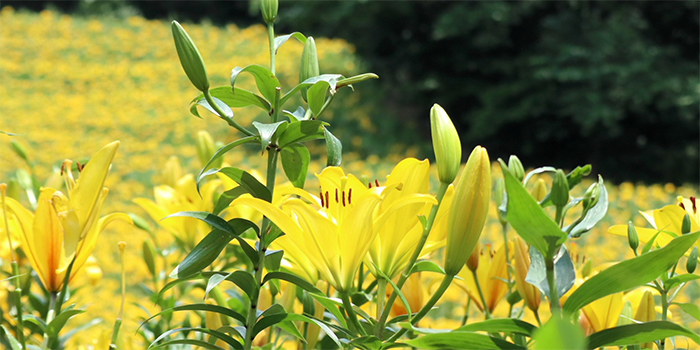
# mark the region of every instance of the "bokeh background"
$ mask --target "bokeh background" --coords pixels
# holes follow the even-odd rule
[[[646,224],[637,212],[673,203],[678,195],[689,196],[698,194],[700,129],[699,8],[698,2],[560,2],[282,1],[277,34],[300,31],[317,39],[322,73],[340,73],[348,76],[368,71],[377,73],[381,79],[357,84],[355,93],[343,88],[324,117],[344,145],[344,168],[352,173],[382,180],[399,160],[408,156],[431,158],[428,111],[434,102],[443,105],[458,126],[466,155],[476,143],[487,147],[492,159],[517,154],[528,169],[546,164],[568,169],[588,163],[609,182],[611,206],[607,217],[598,228],[578,241],[585,256],[596,265],[632,256],[624,238],[606,234],[608,226],[633,220],[640,227]],[[84,160],[107,143],[119,138],[121,145],[106,184],[112,190],[103,213],[121,211],[148,217],[132,200],[139,197],[153,198],[153,186],[163,183],[162,168],[171,156],[178,157],[186,173],[197,173],[201,167],[194,144],[198,130],[207,130],[217,142],[228,143],[240,137],[223,122],[205,112],[200,120],[188,113],[188,102],[197,95],[178,63],[168,22],[174,18],[183,23],[203,54],[214,86],[227,85],[232,67],[268,62],[267,39],[255,2],[202,1],[96,1],[50,2],[0,1],[0,130],[20,134],[12,137],[0,133],[0,183],[17,178],[17,171],[33,171],[10,147],[13,140],[26,149],[39,181],[47,181],[65,159]],[[125,224],[114,224],[102,235],[95,253],[104,274],[98,285],[79,289],[76,300],[89,311],[74,323],[99,317],[106,321],[92,329],[90,338],[70,345],[89,349],[110,336],[119,286],[117,241],[127,241],[129,298],[124,334],[133,334],[146,310],[154,311],[142,286],[149,278],[139,250],[148,233]],[[297,83],[302,46],[292,40],[281,49],[277,69],[284,91]],[[245,169],[265,169],[258,147],[229,152],[225,161]],[[309,173],[320,171],[325,161],[322,141],[311,145],[315,157]],[[495,242],[501,236],[494,210],[485,231],[485,240]],[[236,117],[245,125],[262,116],[254,109],[236,109]],[[700,300],[698,284],[688,288],[684,300]],[[165,231],[154,232],[163,243],[171,239]],[[253,90],[251,80],[241,83]]]

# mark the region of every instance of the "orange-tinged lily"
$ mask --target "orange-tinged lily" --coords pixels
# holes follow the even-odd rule
[[[516,235],[515,241],[514,258],[514,267],[516,287],[519,293],[522,297],[526,306],[534,312],[537,312],[541,301],[541,294],[538,288],[525,280],[529,271],[531,260],[530,262],[529,248],[526,242]]]
[[[318,176],[321,184],[320,198],[300,189],[290,190],[302,198],[290,198],[283,202],[281,209],[265,201],[255,198],[238,198],[231,203],[233,207],[240,205],[252,207],[267,217],[289,236],[289,240],[309,259],[323,279],[329,282],[336,290],[344,292],[349,290],[360,264],[364,259],[377,233],[374,229],[374,213],[381,201],[380,195],[382,188],[369,189],[353,175],[345,175],[341,169],[336,167],[325,168]]]
[[[508,291],[508,285],[504,281],[508,279],[505,245],[500,246],[498,250],[494,252],[489,243],[484,249],[480,249],[478,265],[476,271],[479,284],[482,290],[486,305],[490,314],[494,311],[499,303],[503,300]],[[463,269],[458,275],[464,279],[456,283],[466,290],[473,303],[482,311],[484,310],[484,304],[479,293],[472,271],[468,269]]]
[[[39,198],[36,213],[32,213],[12,198],[6,198],[8,209],[16,216],[21,228],[20,237],[23,249],[47,290],[54,292],[59,291],[62,287],[66,271],[71,261],[75,259],[71,275],[71,279],[85,263],[96,245],[98,236],[108,223],[118,219],[131,223],[132,221],[128,215],[121,213],[113,213],[100,218],[100,212],[109,190],[103,186],[112,160],[119,145],[117,141],[104,146],[83,169],[78,180],[73,180],[70,170],[70,161],[66,162],[67,167],[63,170],[69,196],[52,188],[42,188]]]
[[[589,327],[588,332],[589,334],[617,326],[619,318],[624,306],[623,297],[623,293],[621,292],[603,297],[583,307],[582,310],[588,322]]]
[[[695,232],[700,230],[699,217],[697,207],[698,201],[693,197],[686,199],[679,197],[679,204],[667,205],[662,208],[651,211],[640,212],[644,217],[654,228],[649,228],[635,227],[639,238],[640,242],[646,243],[656,236],[655,245],[660,246],[665,246],[676,237],[682,235],[682,226],[685,215],[690,215],[690,232]],[[628,228],[627,225],[616,225],[609,228],[609,233],[626,236]],[[696,242],[694,245],[700,247],[700,242]]]

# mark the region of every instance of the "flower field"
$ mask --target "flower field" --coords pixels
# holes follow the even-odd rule
[[[68,349],[106,349],[109,345],[114,320],[118,317],[121,284],[119,242],[126,242],[125,263],[127,292],[119,348],[140,349],[149,345],[136,332],[142,321],[158,311],[149,291],[155,284],[141,251],[145,241],[161,246],[172,246],[176,240],[164,221],[160,227],[145,208],[145,200],[154,200],[154,187],[176,182],[187,174],[197,175],[203,166],[197,155],[198,132],[205,129],[217,143],[226,144],[236,140],[234,130],[200,106],[201,119],[191,116],[188,104],[199,92],[191,86],[176,55],[169,23],[133,17],[124,22],[108,18],[78,18],[47,11],[36,14],[16,12],[6,6],[0,14],[0,130],[17,136],[0,134],[0,183],[22,178],[18,171],[36,175],[42,186],[61,188],[63,181],[59,175],[64,159],[85,160],[111,141],[121,141],[104,184],[110,189],[102,213],[131,213],[145,220],[152,233],[122,221],[114,221],[99,237],[93,255],[99,268],[89,263],[76,279],[69,302],[86,311],[67,322],[66,330],[100,319],[67,342]],[[687,198],[697,195],[697,186],[647,185],[626,182],[618,185],[606,184],[610,202],[607,214],[593,229],[569,245],[575,267],[581,270],[588,261],[594,271],[605,264],[635,257],[625,237],[607,233],[612,225],[626,225],[629,220],[639,227],[649,227],[640,212],[676,203],[678,195]],[[213,86],[228,85],[230,68],[269,61],[266,28],[262,25],[245,28],[187,24],[183,25],[201,51]],[[361,131],[375,130],[370,109],[348,111],[359,101],[346,89],[339,91],[334,108],[325,113],[324,121],[360,131],[356,134],[337,132],[344,143],[361,144]],[[354,153],[343,153],[343,169],[367,182],[377,180],[383,183],[399,160],[416,155],[414,149],[398,151],[383,159],[373,155],[364,160]],[[451,286],[437,305],[445,308],[421,321],[420,327],[454,329],[462,324],[469,286],[459,281]],[[347,77],[360,73],[361,63],[353,53],[353,47],[343,40],[316,39],[322,72],[338,72]],[[483,266],[491,264],[504,240],[495,202],[491,201],[481,240]],[[304,45],[290,40],[277,55],[277,76],[283,85],[292,86],[297,82],[298,68]],[[223,162],[248,171],[266,168],[258,146],[227,152]],[[411,282],[419,300],[426,300],[438,287],[440,275],[427,271]],[[672,320],[699,334],[700,323],[673,305],[668,309]],[[680,303],[696,303],[700,298],[700,285],[691,281],[673,301]],[[313,174],[322,173],[326,157],[312,157],[306,189],[323,187]],[[240,124],[247,125],[266,116],[252,107],[234,110]],[[504,295],[493,288],[493,316],[506,317],[510,309]],[[185,255],[171,250],[156,268],[167,274]],[[0,245],[0,269],[9,277],[11,259],[4,232]],[[7,301],[10,282],[3,280],[0,295],[5,318],[10,319]],[[181,300],[201,303],[204,292],[196,289]],[[699,348],[692,340],[676,337],[676,347]],[[437,166],[430,164],[431,188],[437,190]],[[312,155],[326,147],[318,140],[308,145]],[[493,161],[491,169],[493,179],[503,177],[499,164]],[[536,322],[520,301],[514,307],[525,312],[524,321]],[[252,90],[255,85],[251,78],[243,76],[240,85]],[[472,305],[468,318],[482,320],[481,312]],[[589,177],[573,195],[580,196],[593,181]],[[28,197],[15,187],[22,204],[29,207]],[[549,318],[549,306],[543,302],[542,319]],[[15,151],[18,146],[26,152],[28,163]],[[181,168],[179,177],[172,157],[177,158]],[[287,181],[283,173],[278,173],[278,184]],[[467,268],[457,276],[468,281]],[[684,270],[686,258],[682,258],[678,270]],[[192,324],[200,319],[192,313]],[[511,227],[508,236],[517,236]],[[366,312],[377,312],[368,305]],[[184,313],[174,316],[183,321]]]

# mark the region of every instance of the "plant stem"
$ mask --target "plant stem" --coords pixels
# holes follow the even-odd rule
[[[343,304],[345,310],[351,323],[358,333],[363,336],[368,334],[366,332],[360,323],[355,312],[354,312],[350,298],[348,292],[341,292],[340,294]]]
[[[46,324],[50,324],[53,320],[55,317],[55,309],[56,305],[57,293],[55,292],[51,292],[50,295],[50,299],[48,311],[47,313]],[[43,349],[44,349],[48,350],[52,340],[48,335],[49,334],[45,334]]]
[[[662,310],[662,321],[667,321],[667,314],[669,306],[668,303],[668,291],[666,288],[662,288],[661,294]],[[664,350],[665,348],[665,338],[664,338],[660,340],[660,350]]]
[[[415,325],[428,313],[441,297],[445,292],[450,285],[455,276],[451,275],[446,275],[438,288],[434,293],[431,298],[428,302],[416,315],[411,318],[411,324]],[[400,338],[404,334],[406,333],[407,329],[403,328],[390,337],[386,342],[393,342]]]
[[[273,75],[277,74],[276,73],[276,54],[275,49],[274,30],[274,26],[271,22],[267,24],[269,44],[270,58],[270,70]]]
[[[232,119],[232,118],[228,117],[214,100],[209,90],[205,90],[203,93],[206,100],[214,111],[218,114],[219,117],[227,122],[231,126],[235,128],[243,133],[248,136],[254,136],[254,133],[246,129]]]
[[[472,301],[471,297],[467,294],[467,301],[465,309],[465,313],[462,320],[461,325],[463,326],[467,323],[469,316],[469,311]]]
[[[377,308],[376,312],[377,314],[377,319],[380,319],[383,311],[386,294],[386,290],[387,280],[381,277],[377,279],[378,285],[376,296],[376,300]],[[378,327],[383,327],[383,325],[379,323],[375,324],[377,328],[375,332],[379,337],[383,333],[383,329]]]
[[[410,273],[422,250],[426,242],[430,232],[443,198],[448,188],[449,184],[441,183],[437,195],[438,205],[433,206],[421,237],[413,253],[396,284],[399,289],[401,289],[410,275]],[[398,296],[396,288],[394,289],[385,305],[383,312],[378,322],[382,330],[387,320],[392,306]]]
[[[511,260],[510,259],[508,239],[507,230],[507,223],[502,223],[502,229],[503,237],[505,246],[504,246],[506,258],[506,263],[508,292],[506,293],[510,294],[511,289],[512,285],[511,282],[512,280],[510,264]],[[508,313],[508,317],[511,317],[512,312],[513,304],[510,304],[509,312]]]
[[[483,308],[483,311],[485,315],[485,319],[490,319],[491,317],[488,305],[487,305],[484,293],[477,276],[476,270],[471,270],[473,278],[474,278],[475,284],[481,300]]]
[[[14,281],[14,289],[13,293],[15,297],[16,306],[17,314],[17,330],[18,340],[23,348],[21,349],[26,349],[26,342],[24,334],[23,321],[23,310],[21,298],[22,291],[21,287],[21,283],[19,279],[19,269],[17,261],[13,261],[12,266]]]
[[[554,272],[554,263],[553,258],[545,258],[546,272],[549,289],[550,308],[552,311],[552,313],[559,312],[560,310],[560,305],[559,298]]]

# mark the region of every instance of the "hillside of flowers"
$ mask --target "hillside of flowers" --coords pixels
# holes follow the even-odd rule
[[[489,319],[516,319],[544,329],[560,308],[549,303],[551,295],[527,299],[524,278],[519,268],[529,264],[528,240],[517,239],[520,229],[500,206],[516,203],[515,182],[543,206],[542,215],[556,216],[561,227],[574,226],[600,198],[589,193],[605,188],[607,207],[595,225],[565,243],[578,276],[562,297],[562,307],[588,277],[599,275],[613,264],[662,251],[671,238],[645,246],[650,225],[643,212],[683,202],[696,221],[696,185],[608,183],[589,175],[569,186],[561,207],[552,197],[563,175],[575,169],[535,170],[527,181],[522,176],[541,164],[499,163],[477,147],[466,164],[455,165],[448,184],[440,163],[402,160],[415,155],[415,149],[404,149],[382,159],[343,152],[340,175],[330,165],[333,154],[322,138],[325,129],[351,144],[362,144],[361,132],[375,130],[372,113],[343,82],[349,77],[364,77],[350,83],[361,90],[366,77],[351,45],[342,40],[315,38],[317,67],[306,79],[332,72],[344,76],[320,81],[330,84],[320,94],[333,108],[315,107],[311,82],[283,108],[290,114],[248,106],[232,109],[234,122],[256,132],[247,136],[254,141],[218,156],[216,150],[236,142],[242,135],[219,114],[227,108],[213,106],[205,96],[209,87],[229,86],[231,68],[270,64],[269,23],[247,27],[182,24],[206,64],[207,87],[200,89],[173,43],[174,24],[132,16],[125,22],[116,19],[72,17],[49,11],[23,14],[5,6],[0,14],[0,181],[3,186],[3,212],[12,212],[0,228],[0,298],[3,332],[17,335],[16,279],[30,288],[23,292],[26,343],[38,348],[99,349],[140,349],[160,344],[168,348],[350,348],[379,349],[383,343],[407,341],[416,348],[454,347],[432,341],[430,329],[453,330]],[[108,193],[101,214],[119,213],[97,237],[88,229],[77,237],[80,248],[85,236],[94,238],[94,251],[84,256],[82,268],[71,282],[63,310],[86,310],[65,319],[54,335],[45,322],[51,307],[48,296],[68,289],[61,278],[49,281],[33,264],[45,255],[22,244],[21,206],[38,217],[44,201],[58,209],[60,196],[39,189],[55,188],[77,197],[99,170]],[[417,194],[376,206],[378,211],[414,213],[406,238],[427,226],[430,233],[411,277],[399,279],[413,251],[377,227],[381,241],[355,242],[358,246],[368,243],[364,254],[355,255],[360,271],[323,272],[320,260],[303,261],[309,254],[301,243],[290,243],[297,237],[283,213],[295,212],[298,221],[313,204],[340,225],[345,215],[359,215],[349,204],[379,201],[381,191],[395,185],[396,193],[408,193],[410,180],[394,184],[400,177],[426,173]],[[700,285],[690,277],[684,277],[680,292],[672,295],[673,304],[661,308],[662,298],[652,287],[628,288],[579,307],[577,322],[586,337],[616,326],[662,319],[700,335],[700,322],[692,307],[679,307],[700,301]],[[259,247],[251,225],[196,271],[200,279],[185,280],[186,261],[219,222],[208,217],[162,218],[182,211],[210,213],[233,226],[261,222],[257,240],[271,234],[270,251],[283,250],[285,255],[260,253],[278,264],[265,267],[270,283],[246,291],[243,280],[261,283],[254,251]],[[488,174],[489,183],[480,199],[485,222],[469,252],[456,253],[452,213],[463,204],[455,201],[432,214],[426,208],[459,195],[470,168],[474,174]],[[285,93],[299,82],[311,40],[291,38],[278,49],[272,72]],[[267,149],[261,145],[270,116],[277,118],[273,122],[306,123],[322,131],[289,142],[294,154],[282,159],[277,173],[269,174],[269,161],[260,153],[284,153],[283,139],[273,128]],[[547,342],[545,335],[516,335],[516,331],[485,328],[473,333],[503,346],[502,341],[524,348]],[[694,338],[670,329],[642,346],[666,348],[700,348]],[[243,73],[234,84],[270,100],[252,74]],[[414,322],[402,315],[417,313],[436,294],[442,295],[426,318]],[[687,269],[688,254],[681,254],[670,275],[693,276]],[[572,207],[563,218],[558,214],[570,198],[589,199],[590,207]],[[395,247],[407,257],[388,264],[382,245]],[[265,203],[254,185],[271,181],[275,189]],[[248,277],[214,282],[217,271],[246,273]],[[640,232],[639,249],[630,249],[627,223]],[[651,317],[640,321],[636,314],[646,298],[651,298]],[[325,191],[339,175],[348,193]],[[247,312],[274,310],[276,304],[286,312],[251,318]],[[450,274],[454,254],[470,258]],[[306,161],[307,169],[289,165],[297,155]],[[250,332],[267,317],[271,323],[251,337]],[[65,255],[54,269],[65,279]],[[435,107],[425,111],[426,118],[445,114]],[[14,278],[12,260],[19,260],[21,276]],[[312,118],[290,112],[303,105]],[[206,178],[198,175],[214,168],[223,170]],[[227,192],[240,186],[248,189],[246,195]],[[227,169],[244,169],[249,178]],[[598,304],[619,304],[619,311]],[[2,346],[19,346],[4,338]],[[398,279],[403,293],[393,291]],[[114,340],[116,319],[122,320]],[[400,225],[393,216],[386,225]],[[176,306],[184,309],[158,314]],[[301,178],[289,173],[302,169]],[[351,127],[359,133],[342,132]]]

